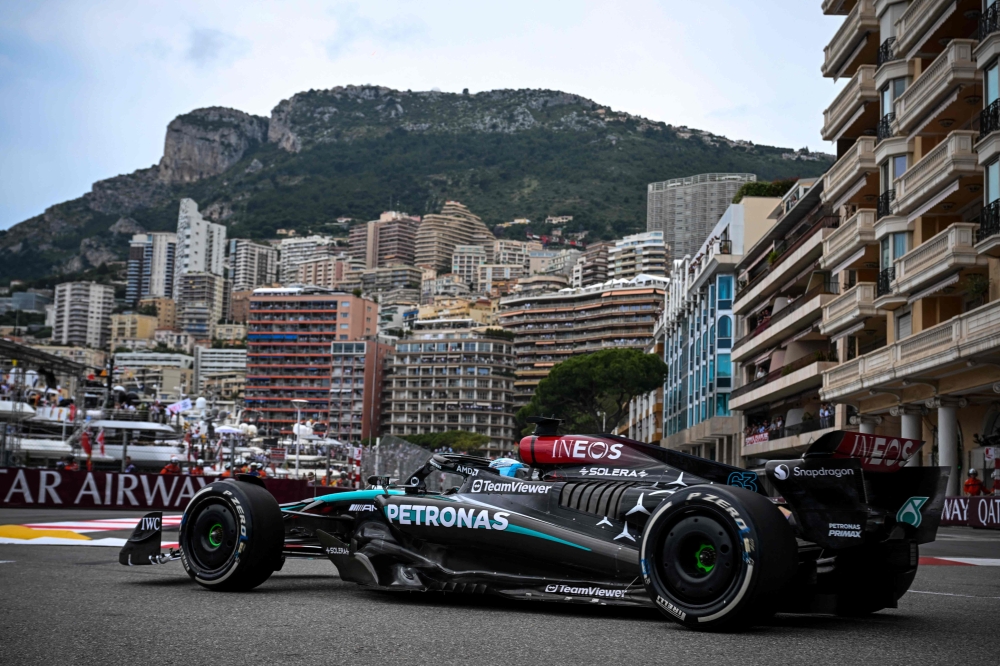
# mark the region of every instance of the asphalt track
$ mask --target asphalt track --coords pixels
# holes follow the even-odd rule
[[[750,631],[737,634],[705,634],[683,629],[651,611],[504,601],[493,598],[369,592],[340,581],[333,566],[325,561],[292,561],[251,594],[224,594],[204,590],[191,583],[177,563],[155,567],[121,568],[114,548],[58,546],[0,545],[0,661],[3,665],[81,663],[154,664],[283,664],[287,663],[408,665],[491,664],[740,664],[997,664],[997,631],[1000,626],[1000,566],[922,566],[911,589],[896,608],[862,619],[784,615]],[[937,542],[922,548],[921,556],[1000,558],[1000,533],[946,527]],[[84,519],[80,512],[1,510],[0,524]],[[86,512],[87,519],[130,515],[110,512]]]

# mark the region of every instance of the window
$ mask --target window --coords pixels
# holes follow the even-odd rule
[[[347,323],[340,325],[341,330],[345,330],[349,329],[349,324],[345,324]]]
[[[911,315],[908,311],[907,313],[900,315],[896,317],[896,340],[902,340],[911,335],[912,329],[912,324]]]
[[[987,107],[1000,97],[1000,77],[997,76],[1000,71],[1000,63],[994,61],[986,70],[984,76],[984,86],[986,95],[985,104]]]
[[[716,396],[716,410],[715,412],[716,416],[730,416],[729,401],[729,393],[721,393]]]
[[[723,378],[730,378],[732,375],[731,356],[728,354],[719,354],[717,358],[718,373],[718,377]]]
[[[724,316],[719,319],[719,338],[728,338],[732,337],[732,322],[731,318],[727,316]]]
[[[995,160],[985,167],[986,173],[986,203],[991,203],[1000,198],[1000,161]]]
[[[341,303],[341,307],[343,308],[347,308],[350,306],[350,302],[345,301]]]
[[[889,236],[884,236],[880,242],[880,269],[884,270],[890,267],[892,262],[890,252],[890,240]]]
[[[908,235],[906,232],[900,232],[892,234],[893,244],[893,258],[897,259],[907,253]]]
[[[894,111],[893,103],[906,90],[906,78],[898,78],[893,80],[885,87],[880,91],[881,105],[881,113],[883,118]]]

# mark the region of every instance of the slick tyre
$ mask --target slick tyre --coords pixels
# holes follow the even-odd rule
[[[274,571],[280,567],[284,536],[281,511],[275,499],[266,489],[249,483],[232,480],[212,482],[198,492],[192,499],[183,516],[179,539],[182,553],[182,565],[191,578],[206,588],[223,591],[244,591],[252,589],[266,581]]]
[[[641,567],[646,590],[664,615],[690,628],[702,630],[728,630],[742,628],[767,619],[773,612],[797,566],[797,548],[793,531],[782,514],[767,498],[744,489],[713,485],[700,485],[679,490],[655,510],[644,528],[641,545]]]

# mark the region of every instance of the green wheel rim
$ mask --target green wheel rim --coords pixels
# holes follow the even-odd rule
[[[716,556],[715,548],[710,544],[701,544],[697,551],[695,552],[696,568],[701,571],[708,574],[715,568]]]
[[[208,540],[213,548],[217,548],[221,546],[223,542],[223,527],[221,523],[216,523],[210,527],[208,534]]]

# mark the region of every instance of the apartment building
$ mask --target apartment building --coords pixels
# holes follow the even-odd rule
[[[647,393],[635,397],[629,404],[629,412],[626,423],[619,428],[619,433],[636,440],[660,446],[663,437],[665,384]],[[646,348],[646,353],[664,356],[665,332],[664,321],[664,315],[660,315],[653,332],[652,342]]]
[[[668,251],[668,261],[694,254],[731,202],[737,191],[744,183],[756,181],[756,175],[743,173],[710,173],[652,183],[647,186],[647,231],[662,231]]]
[[[841,214],[842,224],[824,248],[824,266],[844,288],[841,296],[824,309],[822,327],[835,340],[840,363],[823,370],[821,398],[839,404],[838,420],[852,420],[862,432],[926,440],[918,463],[951,467],[947,494],[956,495],[962,480],[958,470],[982,465],[982,449],[976,438],[997,434],[996,392],[1000,391],[1000,229],[998,222],[1000,131],[997,74],[1000,34],[997,3],[976,0],[892,2],[860,0],[856,3],[825,3],[824,13],[845,15],[840,28],[824,51],[823,76],[850,79],[824,114],[824,136],[837,141],[839,159],[826,175],[824,203]]]
[[[131,346],[124,341],[134,341],[153,341],[158,324],[157,316],[144,315],[133,313],[111,314],[111,341],[110,348],[114,350],[121,346]]]
[[[355,226],[349,232],[349,255],[363,262],[365,268],[372,269],[395,264],[413,264],[416,234],[420,224],[420,217],[396,211],[388,211],[381,214],[379,219]]]
[[[199,395],[204,393],[207,379],[212,376],[227,373],[245,373],[247,364],[247,349],[216,349],[204,347],[196,347],[194,355],[194,386]]]
[[[663,400],[664,434],[662,446],[735,465],[740,464],[742,442],[736,434],[740,430],[738,417],[730,410],[730,396],[734,386],[732,351],[736,327],[733,303],[737,266],[746,250],[757,243],[774,222],[769,218],[780,198],[746,198],[737,204],[731,204],[696,253],[675,261],[670,277],[664,313],[654,333],[654,338],[662,337],[663,357],[669,368]],[[636,405],[632,411],[638,411],[643,405]]]
[[[542,244],[534,241],[524,242],[509,240],[498,240],[493,243],[491,263],[505,265],[520,265],[527,268],[529,252],[543,249]]]
[[[284,285],[290,285],[297,282],[304,283],[298,279],[298,267],[304,263],[333,258],[340,254],[336,242],[332,238],[316,235],[305,237],[292,237],[282,239],[279,245],[279,280]]]
[[[565,276],[569,280],[572,275],[573,269],[578,259],[581,255],[582,251],[574,249],[563,249],[554,253],[545,263],[544,267],[540,272],[550,275],[560,275]]]
[[[143,394],[152,395],[157,399],[165,401],[179,400],[182,395],[187,395],[193,390],[194,370],[194,358],[190,355],[149,351],[136,351],[138,352],[120,353],[114,356],[116,381],[129,389],[133,389]]]
[[[251,297],[247,339],[247,380],[244,400],[248,411],[246,419],[271,434],[289,434],[296,419],[296,400],[306,401],[301,410],[302,417],[324,425],[329,424],[332,372],[331,343],[357,341],[375,335],[378,322],[378,305],[373,301],[315,286],[256,289]]]
[[[490,455],[509,453],[515,445],[514,406],[512,393],[514,358],[513,345],[506,338],[470,319],[435,319],[415,322],[412,336],[398,341],[386,373],[387,418],[383,427],[386,432],[404,438],[409,435],[463,430],[489,436],[487,450]]]
[[[252,295],[252,289],[245,291],[234,291],[230,296],[230,307],[227,315],[227,319],[235,323],[245,324],[248,318],[249,312],[249,300]]]
[[[412,298],[419,299],[423,270],[410,265],[394,264],[378,268],[361,271],[361,287],[365,294],[381,294],[398,290],[412,290]]]
[[[468,208],[458,202],[450,201],[443,206],[441,213],[425,216],[419,226],[415,240],[414,262],[417,266],[426,267],[445,272],[451,269],[453,256],[456,246],[465,245],[479,245],[488,251],[492,249],[495,238],[479,217],[471,213]]]
[[[839,286],[821,265],[824,242],[834,234],[841,218],[831,215],[823,202],[824,180],[819,179],[803,193],[794,186],[768,216],[773,225],[752,245],[746,248],[735,267],[736,288],[732,311],[735,316],[731,356],[737,383],[729,397],[729,408],[741,412],[741,454],[751,466],[757,460],[791,455],[835,425],[833,420],[820,417],[822,372],[836,366],[836,347],[821,328],[822,310],[839,294]]]
[[[448,273],[438,276],[423,278],[421,290],[421,304],[432,304],[436,297],[469,297],[472,292],[471,288],[460,276]]]
[[[353,341],[331,344],[331,367],[330,406],[328,436],[344,442],[358,442],[381,434],[381,425],[387,358],[393,349],[392,345],[378,340]]]
[[[574,265],[570,283],[572,287],[577,288],[605,282],[609,279],[609,250],[615,243],[602,241],[589,245],[578,259]]]
[[[556,291],[571,286],[566,276],[557,274],[541,274],[539,275],[531,275],[520,278],[514,286],[513,292],[520,294],[539,293]]]
[[[127,263],[127,277],[126,300],[129,304],[135,306],[141,299],[162,297],[173,298],[173,282],[177,244],[177,235],[173,233],[145,233],[133,235],[130,244]]]
[[[542,293],[534,292],[517,294],[501,299],[497,319],[500,326],[514,335],[514,347],[517,365],[514,386],[516,402],[520,405],[527,403],[539,382],[560,362],[572,356],[609,348],[628,348],[645,349],[652,341],[652,333],[664,303],[667,281],[665,277],[641,276],[630,280],[619,280],[577,289],[562,289],[557,292]]]
[[[298,284],[319,286],[331,289],[335,289],[341,283],[358,277],[364,268],[363,261],[342,253],[337,255],[308,261],[303,261],[298,264],[293,282]]]
[[[173,298],[165,297],[150,297],[141,299],[138,304],[138,308],[151,308],[155,311],[157,320],[157,329],[172,329],[176,328],[177,322],[176,314],[177,310],[177,305]]]
[[[111,335],[111,314],[115,307],[114,290],[112,286],[89,282],[73,282],[58,284],[55,289],[55,297],[53,306],[54,318],[52,341],[60,345],[77,345],[107,350]]]
[[[259,243],[246,239],[231,239],[229,243],[229,252],[230,278],[232,282],[231,291],[247,291],[262,286],[270,286],[277,282],[279,261],[278,250],[273,246]]]
[[[219,276],[224,276],[226,241],[226,227],[206,220],[200,215],[196,201],[185,197],[180,202],[176,240],[176,252],[173,277],[174,286],[173,291],[174,298],[181,302],[179,295],[181,278],[188,273],[208,273]]]
[[[419,306],[417,319],[422,320],[455,319],[471,319],[478,325],[492,325],[495,319],[494,302],[487,298],[469,298],[437,296],[433,303]]]
[[[107,352],[103,350],[82,347],[55,345],[28,344],[29,347],[82,364],[89,369],[101,370],[107,366]]]
[[[525,269],[523,264],[482,264],[478,268],[475,286],[477,292],[488,296],[506,294],[512,290],[517,281],[525,275]]]
[[[477,280],[479,267],[486,264],[490,259],[484,247],[475,245],[460,245],[455,248],[452,257],[452,274],[459,276],[473,291],[477,291]]]
[[[177,323],[179,330],[187,333],[197,340],[212,340],[215,327],[223,315],[225,281],[221,276],[207,272],[188,272],[183,275],[177,284],[178,304]]]
[[[664,240],[664,232],[658,230],[627,236],[615,242],[607,251],[607,269],[611,279],[629,279],[642,274],[666,276],[667,272],[667,250]],[[678,259],[684,255],[673,255]]]

